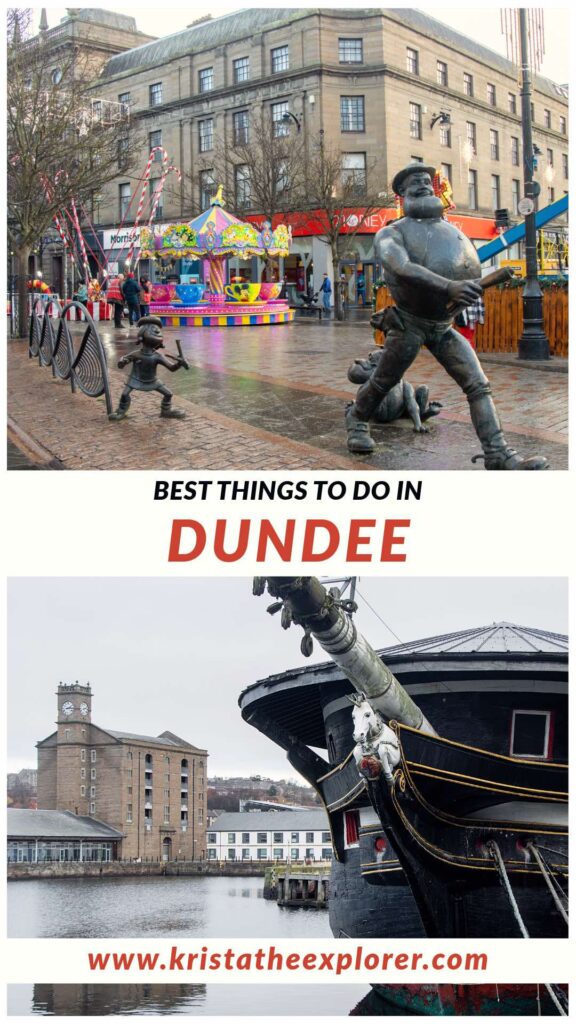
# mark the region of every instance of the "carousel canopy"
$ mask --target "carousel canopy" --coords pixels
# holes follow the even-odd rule
[[[289,228],[281,223],[274,231],[267,221],[260,230],[251,224],[240,220],[223,209],[222,186],[219,186],[216,196],[211,201],[210,207],[199,216],[187,224],[170,225],[161,232],[153,232],[150,228],[142,229],[140,238],[141,256],[148,258],[176,257],[193,258],[264,255],[285,256],[289,254],[291,235]]]

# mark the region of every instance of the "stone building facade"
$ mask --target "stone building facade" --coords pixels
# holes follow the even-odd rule
[[[279,131],[296,131],[295,121],[280,123],[283,112],[295,115],[308,146],[315,146],[321,137],[338,146],[359,185],[358,203],[361,207],[363,181],[371,191],[387,188],[395,171],[414,158],[442,167],[452,184],[458,214],[466,217],[465,231],[478,242],[495,236],[494,210],[507,209],[514,220],[522,190],[521,110],[516,68],[504,58],[415,9],[262,9],[244,10],[207,21],[109,59],[95,86],[99,94],[130,103],[132,127],[138,134],[143,169],[152,145],[162,145],[183,173],[182,184],[166,187],[157,220],[168,222],[187,219],[206,202],[218,139],[229,145],[237,128],[262,109],[279,124]],[[533,101],[534,141],[539,151],[537,177],[542,189],[541,206],[562,196],[568,188],[568,122],[567,89],[535,75]],[[137,180],[120,174],[100,206],[101,225],[118,225]],[[380,225],[376,215],[356,241],[362,258],[368,258],[373,235]],[[231,205],[239,186],[232,167],[224,187]],[[313,265],[320,275],[326,266],[316,246]],[[311,238],[295,239],[295,249],[311,250]]]
[[[178,860],[204,859],[206,855],[207,788],[206,783],[207,753],[168,731],[154,737],[103,729],[92,722],[92,693],[90,685],[59,684],[57,695],[57,731],[38,743],[38,808],[66,811],[99,819],[124,834],[119,855],[121,859]]]

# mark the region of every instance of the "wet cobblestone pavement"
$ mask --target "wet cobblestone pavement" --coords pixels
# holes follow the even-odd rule
[[[430,434],[414,434],[409,419],[372,428],[378,449],[369,457],[354,457],[346,450],[343,411],[356,389],[345,378],[349,363],[374,348],[367,323],[297,322],[289,326],[223,329],[165,329],[166,350],[175,351],[174,338],[179,337],[191,369],[163,375],[188,417],[181,423],[158,420],[159,396],[135,394],[129,419],[118,425],[107,424],[100,402],[70,395],[68,386],[52,380],[49,371],[28,360],[25,344],[10,345],[10,411],[14,422],[68,468],[186,468],[337,469],[482,469],[482,462],[472,465],[469,459],[480,450],[464,396],[427,351],[422,351],[407,376],[413,384],[428,383],[431,397],[443,403],[442,414],[432,422]],[[567,468],[567,374],[488,360],[484,364],[510,444],[526,455],[546,453],[554,470]],[[110,363],[113,396],[116,401],[126,374],[116,370],[117,358],[135,345],[136,330],[115,331],[108,323],[100,326]]]

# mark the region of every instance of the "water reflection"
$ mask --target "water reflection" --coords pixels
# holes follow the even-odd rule
[[[263,878],[242,878],[232,883],[228,877],[199,876],[195,877],[147,877],[71,879],[50,879],[15,881],[8,883],[8,935],[15,938],[51,937],[58,938],[100,937],[194,937],[321,938],[330,936],[327,914],[320,912],[303,913],[298,909],[279,908],[274,901],[263,900]]]
[[[329,986],[321,985],[258,985],[124,984],[36,984],[36,985],[8,985],[8,1016],[44,1015],[65,1016],[150,1015],[292,1016],[346,1016],[350,1007],[355,1006],[367,992],[364,985]]]

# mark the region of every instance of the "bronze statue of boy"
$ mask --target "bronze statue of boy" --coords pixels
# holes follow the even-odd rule
[[[189,370],[189,365],[183,356],[178,342],[179,356],[174,356],[167,352],[170,361],[157,350],[163,348],[162,325],[160,318],[153,316],[144,316],[137,322],[138,330],[137,340],[140,346],[123,356],[117,364],[120,369],[132,363],[131,373],[122,392],[117,410],[108,416],[110,420],[117,421],[126,417],[131,401],[132,390],[143,391],[158,391],[162,396],[160,416],[164,418],[179,419],[185,418],[185,412],[172,408],[172,392],[157,378],[157,368],[162,365],[172,373],[183,367]]]
[[[378,364],[369,379],[358,390],[355,401],[346,413],[349,451],[368,455],[376,446],[370,435],[369,421],[387,393],[400,381],[424,344],[467,395],[472,422],[483,449],[482,457],[488,470],[547,469],[548,461],[540,456],[524,459],[507,445],[491,394],[490,385],[475,353],[467,341],[452,325],[455,313],[474,302],[480,295],[481,267],[474,245],[462,232],[443,217],[443,205],[432,186],[435,168],[414,162],[398,172],[392,182],[393,191],[403,198],[404,216],[380,230],[375,239],[375,252],[384,269],[386,283],[395,301],[395,322],[388,331]]]

